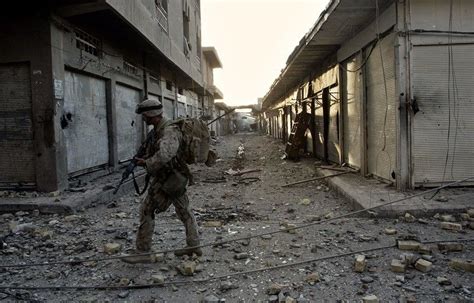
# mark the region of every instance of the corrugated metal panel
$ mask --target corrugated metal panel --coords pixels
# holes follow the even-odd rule
[[[395,117],[396,113],[395,96],[395,86],[394,39],[395,35],[391,34],[378,43],[367,62],[366,68],[367,72],[367,146],[368,172],[385,179],[392,180],[391,174],[396,168],[396,130]]]
[[[106,84],[103,80],[77,73],[65,71],[65,91],[63,112],[64,126],[63,130],[66,143],[68,168],[68,173],[71,173],[108,163],[109,158],[106,104]]]
[[[316,100],[315,121],[316,145],[315,147],[316,149],[316,156],[322,159],[324,158],[324,125],[323,112],[322,101],[323,97],[322,96],[322,92],[318,92],[316,96]]]
[[[121,85],[117,84],[115,93],[116,99],[117,130],[118,157],[120,161],[131,159],[135,154],[140,143],[141,133],[141,119],[135,112],[136,106],[140,101],[140,91]]]
[[[0,65],[0,165],[0,183],[35,183],[35,157],[32,124],[32,113],[30,72],[29,65],[25,64],[8,64],[6,65]]]
[[[361,164],[360,145],[361,128],[360,123],[361,106],[360,101],[360,81],[359,72],[351,72],[360,66],[361,62],[354,57],[343,63],[342,84],[343,82],[343,108],[344,116],[343,114],[344,126],[344,161],[351,166],[360,168]]]
[[[334,87],[330,88],[330,96],[329,94],[330,102],[330,110],[329,125],[328,148],[328,157],[331,162],[339,163],[339,155],[340,151],[339,140],[339,127],[338,123],[339,117],[339,90],[338,85]]]
[[[415,183],[420,184],[446,182],[457,180],[471,176],[474,169],[474,96],[474,83],[473,79],[474,63],[474,45],[457,45],[452,47],[452,69],[451,76],[449,76],[449,51],[447,46],[435,46],[415,47],[413,51],[413,95],[417,100],[420,110],[413,118],[413,151],[414,177]],[[445,168],[446,158],[448,154],[446,169]]]

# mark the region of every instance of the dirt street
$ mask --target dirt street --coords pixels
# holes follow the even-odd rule
[[[474,246],[471,241],[452,252],[440,251],[436,245],[425,246],[422,251],[405,251],[394,247],[365,253],[365,263],[361,260],[361,272],[354,272],[355,255],[304,263],[302,261],[382,246],[394,245],[398,239],[426,241],[444,239],[473,238],[474,231],[467,226],[473,218],[459,215],[445,218],[463,225],[462,231],[441,230],[439,218],[415,218],[385,219],[366,217],[345,218],[300,229],[204,248],[203,256],[185,264],[194,276],[185,276],[177,268],[187,261],[170,254],[158,256],[156,264],[129,265],[117,260],[111,260],[71,265],[60,265],[24,268],[0,268],[0,284],[22,286],[121,286],[178,281],[188,282],[228,275],[232,276],[209,281],[139,289],[97,290],[0,290],[0,301],[23,300],[41,302],[65,301],[106,302],[126,301],[131,302],[218,302],[311,302],[330,300],[369,301],[367,296],[374,295],[383,302],[446,302],[473,302],[474,277],[472,272],[452,269],[448,264],[452,258],[474,259]],[[329,218],[352,211],[348,204],[334,193],[323,183],[314,182],[283,189],[281,184],[314,177],[315,159],[306,159],[297,163],[280,160],[284,147],[281,143],[267,137],[253,134],[241,134],[220,138],[215,146],[221,158],[214,167],[192,166],[197,184],[187,190],[199,224],[203,244],[272,231]],[[115,201],[86,209],[72,216],[42,215],[24,212],[0,215],[0,230],[14,229],[14,234],[4,239],[0,251],[0,265],[65,260],[88,257],[95,258],[122,254],[134,245],[140,199],[132,193]],[[185,245],[183,226],[172,209],[157,216],[154,237],[154,250],[175,249]],[[408,265],[405,272],[392,272],[391,263],[396,259]],[[290,264],[301,261],[299,265],[253,273],[246,272],[256,269]],[[224,174],[230,170],[254,169],[258,171],[236,176]],[[105,244],[120,244],[106,247],[110,254],[104,252]]]

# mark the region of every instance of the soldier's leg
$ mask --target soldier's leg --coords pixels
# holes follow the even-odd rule
[[[200,245],[200,241],[199,238],[197,225],[196,220],[192,211],[189,204],[189,200],[186,194],[185,194],[180,197],[176,198],[172,198],[172,201],[175,207],[176,212],[179,219],[184,223],[186,232],[186,238],[187,246],[191,247]],[[190,251],[190,253],[194,252],[201,256],[202,253],[200,249]]]
[[[137,250],[146,252],[151,250],[152,242],[152,236],[153,236],[155,221],[154,223],[155,216],[155,212],[162,212],[167,210],[171,204],[169,200],[162,192],[158,190],[152,190],[151,188],[146,197],[142,203],[140,211],[140,223],[137,234],[136,243]]]

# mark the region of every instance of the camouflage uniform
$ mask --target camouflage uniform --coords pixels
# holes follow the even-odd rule
[[[146,161],[146,170],[152,177],[149,190],[146,197],[143,201],[140,210],[140,224],[138,230],[136,242],[137,251],[151,251],[152,236],[154,229],[154,221],[155,213],[165,212],[172,203],[174,205],[178,218],[184,223],[186,231],[186,241],[188,246],[199,246],[199,240],[198,231],[195,218],[190,208],[188,197],[184,194],[178,197],[169,196],[160,189],[168,177],[168,168],[170,161],[178,155],[182,135],[177,126],[173,125],[163,117],[160,123],[154,130],[154,137],[151,144],[147,146]],[[179,165],[173,167],[184,174],[186,169]]]

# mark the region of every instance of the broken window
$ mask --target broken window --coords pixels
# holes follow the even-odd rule
[[[76,47],[81,50],[98,57],[101,55],[101,43],[99,39],[81,30],[75,28]]]

